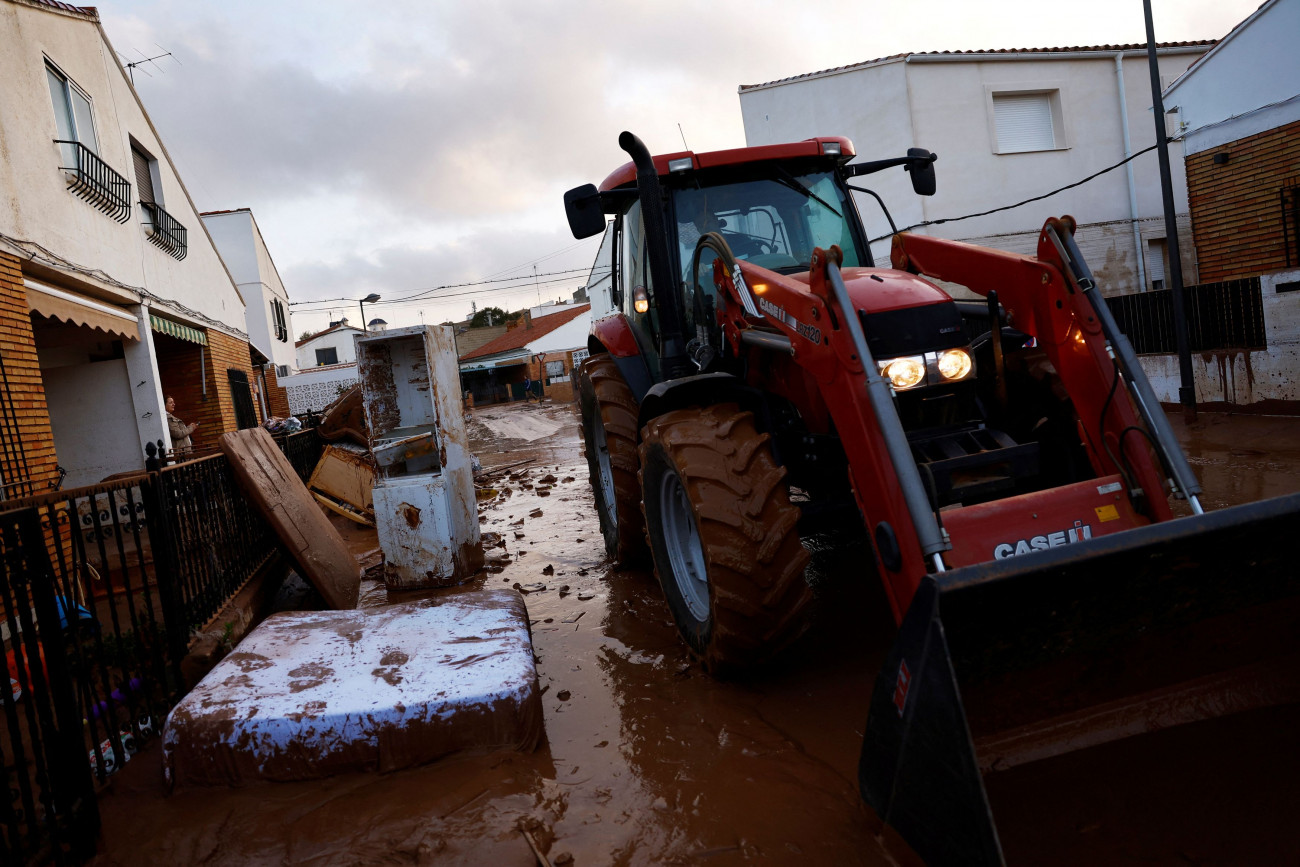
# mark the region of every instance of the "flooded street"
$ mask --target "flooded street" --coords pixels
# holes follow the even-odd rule
[[[875,579],[861,567],[868,554],[851,532],[811,538],[817,615],[810,633],[776,663],[747,680],[719,683],[688,659],[651,571],[609,569],[593,507],[575,405],[513,405],[477,408],[468,419],[473,450],[489,474],[480,509],[489,569],[463,589],[515,586],[525,593],[543,696],[546,738],[535,753],[460,757],[387,775],[361,774],[311,782],[165,792],[157,742],[128,763],[101,801],[104,829],[99,864],[537,864],[534,845],[552,865],[670,864],[911,864],[916,859],[864,806],[858,793],[857,764],[871,687],[894,630]],[[1300,847],[1286,830],[1300,806],[1300,752],[1286,745],[1300,714],[1288,709],[1193,726],[1002,772],[988,782],[1010,863],[1295,863]],[[1176,424],[1214,507],[1300,490],[1300,419],[1203,417],[1192,430]],[[1210,763],[1178,760],[1207,737],[1221,746]],[[367,602],[411,600],[370,587]],[[356,533],[351,546],[359,555],[375,544]]]

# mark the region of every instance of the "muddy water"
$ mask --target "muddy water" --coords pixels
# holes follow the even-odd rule
[[[492,571],[469,587],[520,585],[526,592],[545,710],[546,742],[534,753],[463,757],[389,775],[361,774],[305,784],[261,784],[237,790],[164,791],[157,746],[127,764],[102,802],[104,829],[101,864],[538,864],[525,833],[555,864],[915,864],[915,858],[861,803],[857,790],[857,760],[871,685],[893,632],[874,578],[861,572],[865,553],[851,533],[827,533],[810,540],[818,608],[811,632],[779,662],[747,681],[722,683],[705,676],[684,653],[651,572],[610,570],[604,559],[575,418],[569,406],[532,406],[476,409],[469,426],[474,450],[487,469],[530,460],[491,484],[500,492],[482,504],[483,529],[505,543],[488,551]],[[1279,748],[1300,721],[1300,713],[1271,712],[1180,730],[1003,772],[988,782],[1011,863],[1296,863],[1300,854],[1287,829],[1300,807],[1300,750]],[[1248,431],[1207,423],[1182,433],[1216,504],[1300,489],[1300,455],[1278,445],[1300,449],[1300,421],[1284,428],[1259,419]],[[349,545],[359,556],[374,546],[364,534],[350,533]],[[381,584],[364,589],[366,604],[389,601]],[[514,427],[506,413],[527,414]]]

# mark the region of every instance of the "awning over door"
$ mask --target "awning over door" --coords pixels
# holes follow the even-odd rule
[[[178,339],[206,346],[208,342],[204,331],[151,314],[150,321],[152,330]]]
[[[29,310],[43,316],[71,324],[97,329],[126,340],[139,340],[137,319],[133,315],[112,306],[29,280],[24,280]]]

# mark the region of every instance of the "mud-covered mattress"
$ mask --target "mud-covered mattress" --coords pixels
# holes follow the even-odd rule
[[[257,780],[304,780],[363,770],[389,771],[423,763],[458,751],[494,749],[532,750],[540,739],[543,723],[529,625],[523,599],[513,590],[483,590],[378,609],[278,614],[255,629],[172,710],[163,733],[164,765],[168,782],[175,786],[238,785]]]

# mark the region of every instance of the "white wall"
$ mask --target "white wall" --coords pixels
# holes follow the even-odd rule
[[[1196,396],[1198,403],[1222,403],[1246,406],[1267,401],[1300,401],[1300,384],[1293,372],[1300,369],[1300,290],[1277,292],[1278,285],[1300,283],[1300,270],[1272,272],[1261,277],[1261,289],[1267,348],[1261,351],[1229,350],[1193,354],[1192,359]],[[1161,402],[1177,403],[1181,380],[1178,355],[1143,355],[1140,360]]]
[[[913,194],[908,174],[897,168],[855,179],[882,195],[900,229],[919,221],[962,216],[1010,204],[1059,188],[1121,161],[1124,156],[1119,87],[1113,51],[1077,57],[1035,54],[982,56],[975,60],[937,59],[922,55],[740,92],[747,145],[804,139],[816,135],[845,135],[853,139],[860,161],[904,155],[908,146],[924,147],[936,153],[937,194],[927,198]],[[1046,217],[1070,213],[1086,226],[1130,219],[1127,173],[1120,168],[1093,181],[1040,202],[986,216],[916,230],[941,237],[979,241],[1007,249],[1030,248]],[[1056,150],[1022,153],[997,153],[990,92],[1023,89],[1058,90],[1064,138]],[[1086,250],[1108,293],[1137,290],[1136,244],[1129,223],[1096,232],[1097,250]],[[1132,52],[1123,59],[1124,97],[1133,152],[1155,143],[1145,53]],[[1157,218],[1162,214],[1157,159],[1154,151],[1132,161],[1139,218]],[[858,195],[860,211],[873,238],[889,231],[874,200]],[[1186,185],[1180,149],[1170,146],[1177,211],[1186,213]],[[1163,54],[1160,59],[1161,76],[1171,81],[1201,53]],[[1159,220],[1142,224],[1143,239],[1165,236]],[[872,245],[879,264],[887,263],[888,243]],[[1188,242],[1184,267],[1192,265]]]
[[[125,361],[120,359],[46,369],[42,373],[59,463],[68,471],[62,487],[71,488],[93,484],[114,473],[144,469],[143,444],[136,426]]]
[[[98,24],[86,15],[0,0],[0,136],[0,232],[18,239],[35,242],[82,267],[101,270],[118,283],[141,288],[158,297],[153,310],[200,327],[218,323],[236,332],[245,332],[244,305],[160,141]],[[132,214],[124,224],[116,222],[67,190],[60,152],[45,65],[48,58],[90,97],[100,158],[131,183]],[[180,261],[146,239],[130,151],[132,137],[157,160],[160,177],[157,192],[163,207],[187,229],[188,255]],[[104,284],[105,294],[118,294],[122,303],[139,303],[140,295]]]
[[[331,367],[304,371],[278,381],[286,388],[291,414],[300,415],[308,410],[321,411],[337,399],[339,386],[351,386],[359,381],[358,369],[355,363],[347,366]]]
[[[557,351],[586,347],[592,320],[590,309],[569,322],[527,345],[527,351],[533,354],[559,352]]]
[[[1265,4],[1216,46],[1206,57],[1166,90],[1164,97],[1166,108],[1179,107],[1178,117],[1187,134],[1189,154],[1281,125],[1277,120],[1259,129],[1234,129],[1228,139],[1205,128],[1271,105],[1293,99],[1300,93],[1300,64],[1296,60],[1296,38],[1300,31],[1300,0],[1275,0]]]
[[[348,326],[311,339],[296,349],[296,363],[300,372],[306,372],[318,366],[316,359],[316,350],[332,347],[337,351],[337,364],[356,363],[356,354],[354,340],[355,335],[364,333],[362,330]]]
[[[202,218],[221,256],[247,303],[246,316],[249,341],[274,364],[288,366],[292,373],[298,366],[289,298],[250,209],[205,214]],[[287,340],[281,340],[276,336],[272,302],[278,299],[284,308],[287,327]]]

